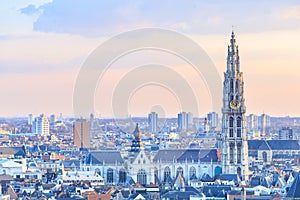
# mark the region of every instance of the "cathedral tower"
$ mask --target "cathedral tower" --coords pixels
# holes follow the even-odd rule
[[[248,179],[248,147],[246,138],[245,119],[245,113],[246,111],[244,95],[244,88],[243,75],[240,69],[240,63],[238,46],[236,44],[235,36],[234,32],[232,32],[230,41],[230,45],[228,46],[227,65],[227,70],[224,74],[223,93],[222,123],[221,150],[221,157],[223,173],[226,174],[238,174],[243,180]]]

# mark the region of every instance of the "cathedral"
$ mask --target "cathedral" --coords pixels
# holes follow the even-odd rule
[[[220,174],[237,174],[242,180],[247,180],[248,172],[248,149],[246,137],[245,122],[245,115],[246,109],[245,104],[243,75],[240,69],[240,62],[238,46],[237,47],[234,32],[232,32],[229,47],[228,45],[227,65],[227,69],[224,75],[222,121],[222,130],[218,148],[204,149],[162,149],[157,152],[149,152],[145,151],[142,143],[140,130],[137,124],[133,134],[133,138],[131,147],[126,156],[122,155],[120,151],[114,150],[104,150],[90,151],[81,170],[95,171],[104,178],[106,184],[123,184],[138,183],[145,185],[152,183],[167,185],[174,182],[179,177],[189,184],[194,180],[211,179]]]
[[[222,169],[224,174],[237,174],[245,180],[248,175],[248,147],[246,138],[245,119],[245,113],[246,111],[244,95],[244,87],[243,74],[240,69],[240,62],[238,46],[236,44],[235,36],[234,32],[232,32],[230,41],[230,45],[228,46],[227,63],[227,69],[224,74],[223,93],[222,123],[221,150]]]

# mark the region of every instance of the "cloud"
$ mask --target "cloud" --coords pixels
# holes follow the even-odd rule
[[[139,1],[127,0],[97,1],[98,0],[53,0],[52,2],[42,5],[37,9],[43,11],[34,24],[34,31],[76,34],[87,36],[108,36],[132,29],[141,28],[152,26],[164,28],[169,28],[188,33],[213,34],[218,34],[226,32],[230,32],[231,26],[234,25],[242,32],[251,32],[277,30],[284,28],[292,28],[296,27],[300,24],[294,21],[290,22],[289,19],[280,19],[275,16],[274,13],[287,7],[294,6],[291,2],[286,2],[274,1],[271,5],[267,0],[246,2],[227,1],[224,4],[213,1],[205,2],[193,0],[184,1],[178,0],[172,0],[161,1],[157,0],[149,1],[143,0]],[[30,13],[35,9],[27,7],[26,11]]]
[[[288,9],[284,12],[282,16],[284,17],[282,18],[291,19],[295,19],[300,20],[300,6],[294,6],[296,7],[292,7]]]
[[[31,4],[26,7],[20,9],[21,13],[24,14],[31,15],[36,14],[40,11],[39,10],[36,6],[35,8],[35,5]]]

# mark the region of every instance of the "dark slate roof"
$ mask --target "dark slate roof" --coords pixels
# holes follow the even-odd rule
[[[64,168],[67,168],[80,167],[80,160],[64,160],[63,162]]]
[[[296,150],[300,150],[300,146],[297,140],[248,140],[248,149],[251,153],[251,150],[257,151],[258,150]]]
[[[264,140],[249,140],[247,141],[248,143],[248,150],[257,150],[262,143],[264,143]]]
[[[203,187],[203,192],[206,197],[224,197],[227,195],[223,192],[225,192],[231,191],[231,186],[227,185],[207,185]]]
[[[220,174],[217,176],[217,180],[218,179],[225,181],[232,181],[232,180],[236,183],[238,183],[240,180],[237,174]]]
[[[198,196],[200,195],[192,191],[170,191],[166,193],[160,198],[165,199],[179,199],[177,200],[189,199],[189,197],[193,195],[194,196]]]
[[[271,150],[271,148],[268,143],[269,142],[264,141],[266,142],[264,142],[259,146],[258,150]]]
[[[164,162],[173,162],[171,161],[176,160],[186,151],[183,149],[171,149],[173,150],[167,149],[163,149],[165,150],[159,150],[155,156],[154,158],[154,162],[159,162],[157,161]]]
[[[116,162],[119,164],[123,164],[124,162],[123,158],[122,158],[120,153],[119,151],[111,150],[106,150],[104,151],[100,151],[90,152],[87,157],[86,159],[86,163],[89,164],[89,163],[101,165],[103,164],[110,165],[115,164]]]
[[[300,150],[300,148],[299,144],[297,140],[268,140],[266,141],[272,150]]]
[[[287,193],[286,197],[289,198],[298,198],[299,200],[300,196],[300,173],[296,173],[298,174],[296,175],[294,180],[288,192]]]
[[[260,176],[255,176],[251,177],[250,181],[250,185],[254,187],[260,185],[261,185],[261,179],[264,177]]]
[[[154,158],[154,162],[159,162],[157,161],[164,162],[172,162],[173,160],[177,162],[198,162],[199,159],[202,162],[218,162],[217,149],[175,149],[173,150],[159,150],[157,154],[156,154]]]

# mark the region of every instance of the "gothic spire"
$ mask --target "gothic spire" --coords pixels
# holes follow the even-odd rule
[[[240,71],[239,63],[239,55],[238,46],[236,44],[235,34],[233,30],[232,30],[230,42],[230,45],[228,46],[227,63],[227,72],[231,72],[234,76],[235,73]]]

